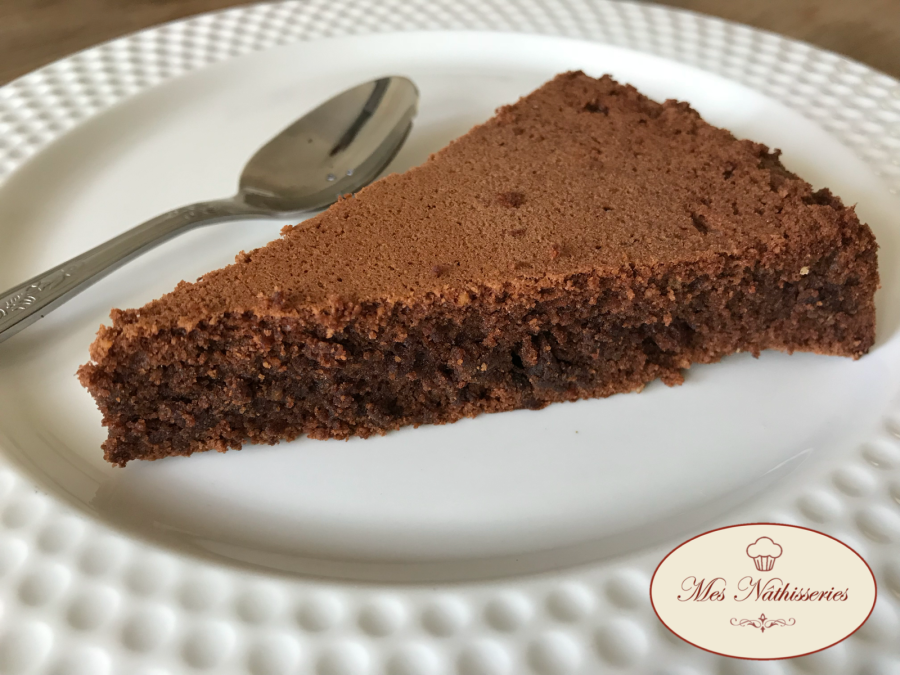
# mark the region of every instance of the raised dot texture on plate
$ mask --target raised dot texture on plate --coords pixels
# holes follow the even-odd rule
[[[533,611],[531,604],[522,594],[508,592],[489,601],[485,609],[484,615],[487,623],[496,630],[504,632],[511,632],[520,628],[531,618]]]
[[[47,625],[32,621],[25,621],[15,625],[8,624],[0,629],[0,673],[11,675],[22,673],[33,672],[43,664],[52,644],[52,634],[50,629]]]
[[[900,598],[900,559],[895,559],[891,560],[888,560],[884,568],[884,577],[889,590],[898,598]]]
[[[119,595],[115,590],[106,587],[86,586],[79,591],[70,602],[66,615],[68,624],[77,631],[93,631],[111,620],[120,601]]]
[[[41,606],[53,600],[62,593],[69,581],[71,575],[69,570],[58,564],[45,564],[28,573],[20,583],[18,595],[21,602],[26,605],[35,606]]]
[[[238,597],[236,608],[237,614],[243,621],[253,624],[261,624],[270,620],[278,614],[281,608],[282,602],[280,597],[274,589],[266,587],[249,589]]]
[[[439,661],[433,650],[423,645],[414,644],[401,647],[398,651],[390,656],[386,663],[386,675],[435,675],[439,668]]]
[[[126,584],[136,594],[142,596],[150,596],[163,591],[169,582],[173,574],[171,561],[159,554],[143,554],[131,563],[125,575]]]
[[[221,622],[216,622],[202,625],[191,630],[184,637],[181,651],[184,661],[191,667],[202,670],[212,669],[218,666],[229,657],[233,648],[235,639],[233,628]]]
[[[533,640],[528,649],[528,662],[532,670],[539,675],[567,675],[576,671],[582,662],[582,651],[572,638],[562,632],[551,632],[540,636]]]
[[[611,603],[623,609],[634,609],[643,604],[649,605],[649,586],[650,580],[641,573],[634,570],[621,570],[614,573],[605,584],[606,595]]]
[[[862,467],[853,465],[849,465],[839,469],[834,473],[833,478],[835,484],[841,492],[850,496],[858,497],[869,493],[874,489],[876,482],[870,471]]]
[[[802,513],[811,520],[817,523],[824,523],[835,519],[841,515],[842,509],[841,503],[837,497],[830,493],[820,489],[808,492],[799,498],[798,505]]]
[[[381,598],[369,602],[361,611],[359,617],[359,625],[366,634],[376,637],[381,637],[391,634],[399,629],[405,618],[405,612],[402,604],[395,599],[389,598]]]
[[[81,647],[73,650],[62,658],[51,670],[51,675],[107,675],[110,671],[110,657],[99,648],[85,648]]]
[[[884,655],[876,655],[860,669],[859,675],[900,675],[900,659]]]
[[[125,647],[133,652],[142,653],[149,652],[161,646],[171,636],[174,625],[174,618],[172,612],[166,608],[158,607],[145,607],[138,610],[126,619],[122,628],[122,642]]]
[[[497,642],[486,640],[481,640],[462,648],[457,661],[457,671],[459,675],[505,675],[511,671],[511,662],[508,652]]]
[[[117,540],[107,537],[102,537],[88,543],[82,552],[79,561],[79,567],[84,574],[91,576],[102,576],[117,570],[125,555],[125,544]]]
[[[613,619],[597,631],[595,639],[596,648],[601,658],[611,665],[622,667],[635,665],[645,657],[649,647],[647,635],[641,627],[633,621],[626,619]]]
[[[0,540],[0,579],[16,570],[27,555],[27,545],[21,541],[13,539]]]
[[[342,604],[338,598],[330,594],[321,593],[313,595],[304,600],[297,614],[297,621],[306,631],[319,632],[327,630],[334,626],[341,620],[343,612]]]
[[[6,527],[10,529],[16,529],[23,528],[38,520],[41,516],[44,509],[44,502],[36,496],[30,495],[25,496],[21,496],[7,505],[0,516],[0,521]]]
[[[857,512],[856,521],[861,531],[868,537],[874,541],[882,543],[900,543],[900,514],[894,509],[879,505],[872,505]]]
[[[822,651],[795,659],[792,664],[800,671],[812,675],[841,675],[846,672],[848,659],[847,647],[844,642]]]
[[[576,622],[582,620],[591,613],[595,605],[595,600],[590,590],[581,584],[562,584],[551,592],[546,601],[548,611],[555,619],[565,622]]]
[[[888,487],[888,492],[890,497],[896,504],[900,505],[900,481],[893,481]]]
[[[879,596],[875,606],[869,618],[853,636],[858,639],[870,643],[897,646],[900,642],[900,616],[889,600]]]
[[[865,445],[862,450],[863,457],[873,466],[882,469],[892,469],[900,466],[900,450],[895,442],[890,442],[886,440],[876,440]]]
[[[288,635],[268,635],[261,638],[250,647],[247,662],[248,669],[251,675],[287,675],[295,671],[300,660],[301,650],[297,640]]]
[[[657,622],[656,633],[671,646],[682,649],[694,649],[694,647],[669,630],[662,622]]]
[[[54,554],[68,550],[76,544],[81,535],[84,528],[83,524],[71,516],[64,516],[50,524],[40,533],[37,544],[45,553]]]
[[[370,657],[368,651],[362,645],[351,642],[342,642],[327,647],[317,660],[316,669],[316,675],[364,675],[370,671]]]
[[[227,592],[226,585],[218,573],[210,572],[203,576],[186,576],[178,592],[178,600],[185,609],[198,612],[209,610],[222,602]]]
[[[422,616],[422,625],[428,632],[437,637],[450,637],[462,629],[468,621],[469,613],[466,607],[460,600],[450,597],[439,597],[430,603],[424,610]]]

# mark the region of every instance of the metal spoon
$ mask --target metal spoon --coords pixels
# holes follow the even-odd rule
[[[357,191],[375,179],[394,157],[408,135],[418,105],[418,91],[411,81],[402,77],[387,77],[357,86],[334,97],[292,124],[261,148],[247,163],[240,178],[238,192],[234,197],[181,207],[152,219],[84,253],[0,294],[0,342],[37,320],[125,263],[160,244],[195,227],[246,217],[270,217],[287,218],[326,207],[341,195]]]

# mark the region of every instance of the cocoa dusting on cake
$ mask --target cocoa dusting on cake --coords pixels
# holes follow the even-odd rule
[[[172,292],[138,310],[112,311],[112,327],[102,327],[78,376],[97,401],[109,431],[104,457],[114,464],[294,438],[302,434],[318,439],[381,434],[404,425],[445,423],[476,415],[639,390],[652,379],[678,385],[690,364],[713,362],[738,351],[805,351],[858,358],[872,346],[875,330],[873,296],[878,284],[875,240],[869,228],[827,190],[816,190],[780,165],[778,153],[709,125],[684,102],[654,103],[629,86],[577,72],[562,74],[404,174],[388,176],[312,219],[284,229],[282,237],[192,284],[183,282]]]

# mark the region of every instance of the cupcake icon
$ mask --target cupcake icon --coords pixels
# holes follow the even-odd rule
[[[753,560],[757,570],[762,571],[772,571],[776,559],[782,555],[782,547],[776,543],[769,537],[760,537],[754,543],[749,545],[746,550],[746,554]]]

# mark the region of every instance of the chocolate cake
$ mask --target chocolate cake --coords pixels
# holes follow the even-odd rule
[[[404,174],[388,176],[311,219],[283,230],[282,237],[193,283],[182,282],[172,292],[140,309],[112,311],[112,326],[102,328],[78,377],[96,400],[109,431],[104,457],[113,464],[294,438],[303,434],[315,439],[365,437],[410,425],[446,423],[488,412],[541,408],[551,403],[637,391],[656,378],[675,386],[692,363],[711,363],[736,352],[801,351],[858,358],[873,345],[875,326],[873,296],[878,285],[876,242],[868,226],[827,189],[816,190],[781,165],[777,152],[708,124],[685,102],[653,102],[631,87],[574,72],[562,74]]]

